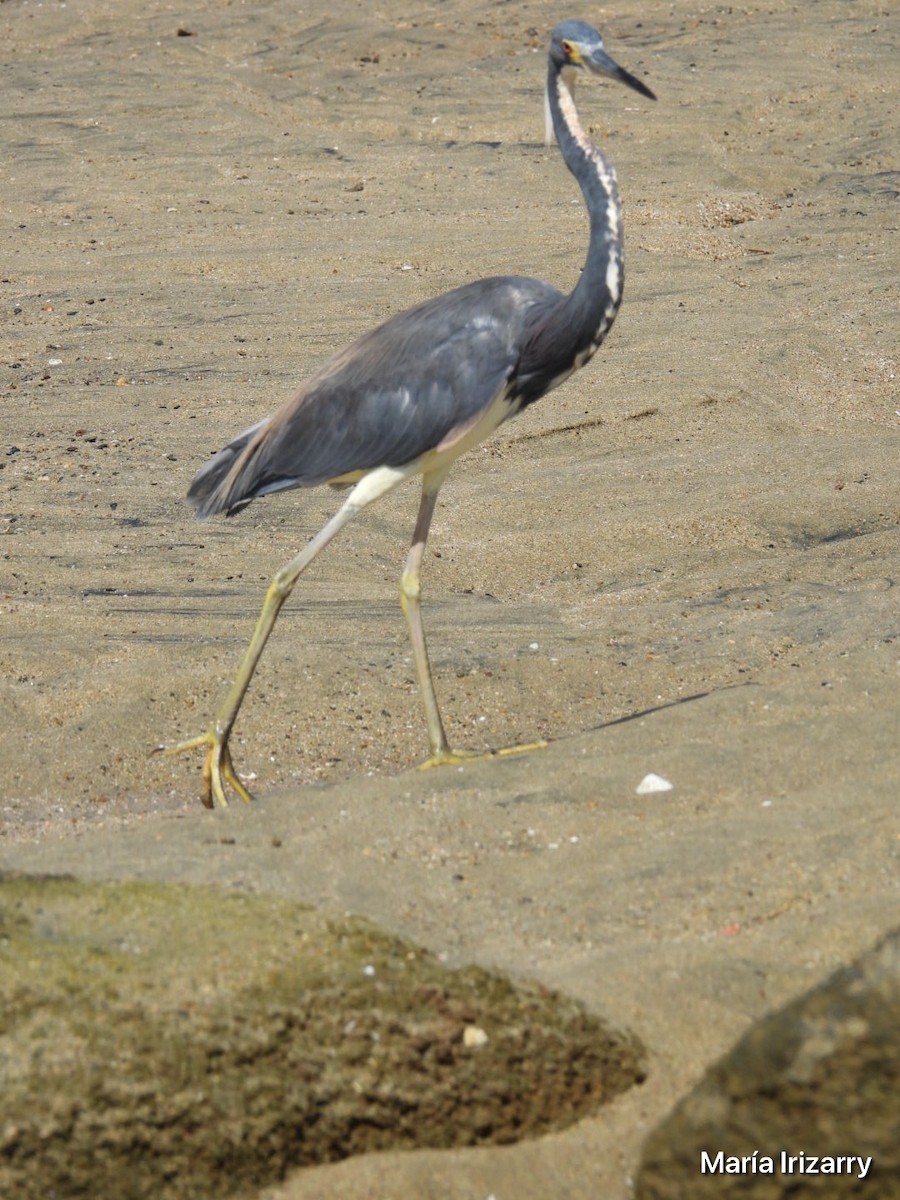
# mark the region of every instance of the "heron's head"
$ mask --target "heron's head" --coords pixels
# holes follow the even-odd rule
[[[551,33],[550,58],[571,89],[578,72],[582,70],[619,81],[650,99],[655,99],[654,93],[641,81],[621,67],[606,53],[601,36],[598,31],[588,24],[577,20],[567,20],[557,25]]]

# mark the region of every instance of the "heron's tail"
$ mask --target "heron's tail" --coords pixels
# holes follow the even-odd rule
[[[264,425],[269,424],[269,417],[264,419],[245,431],[213,456],[199,471],[190,485],[186,498],[201,519],[223,512],[231,516],[251,502],[254,493],[247,495],[241,484],[242,472],[240,468],[234,470],[247,447]]]

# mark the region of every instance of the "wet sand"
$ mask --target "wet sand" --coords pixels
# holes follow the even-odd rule
[[[364,914],[460,962],[479,962],[557,986],[644,1040],[652,1055],[647,1084],[566,1133],[499,1151],[386,1155],[303,1172],[266,1197],[625,1197],[644,1134],[754,1018],[820,979],[897,922],[900,670],[896,231],[898,176],[888,133],[896,108],[896,18],[879,4],[677,9],[653,2],[582,14],[521,2],[490,9],[460,0],[420,9],[194,4],[189,16],[165,3],[7,4],[3,66],[8,95],[0,185],[6,232],[2,284],[7,333],[0,482],[0,685],[3,709],[0,868],[219,883]],[[235,672],[270,578],[335,508],[327,490],[268,498],[230,521],[195,522],[181,496],[206,455],[287,397],[304,375],[362,331],[413,302],[488,273],[523,273],[572,287],[587,243],[582,202],[555,149],[542,146],[544,54],[550,26],[567,14],[597,19],[612,55],[654,87],[659,103],[586,80],[577,97],[585,124],[617,162],[625,209],[628,283],[619,320],[594,363],[458,464],[442,493],[424,571],[424,612],[443,712],[454,744],[474,750],[548,737],[547,751],[419,774],[427,743],[396,588],[418,498],[411,483],[355,521],[303,579],[281,617],[236,729],[234,753],[259,802],[209,814],[199,807],[199,760],[149,757],[150,747],[203,731]],[[672,791],[637,796],[637,783],[651,770],[673,782]]]

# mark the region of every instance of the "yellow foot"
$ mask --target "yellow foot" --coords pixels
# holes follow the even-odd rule
[[[203,787],[202,804],[212,810],[216,800],[223,807],[229,807],[224,786],[229,785],[245,803],[250,803],[253,797],[240,780],[233,765],[227,739],[219,737],[213,729],[205,734],[169,747],[161,746],[155,748],[154,753],[161,753],[167,756],[207,746],[207,752],[203,769]]]
[[[457,765],[472,761],[514,756],[545,748],[549,744],[542,740],[531,743],[482,752],[445,750],[437,752],[418,765],[418,769],[424,770],[447,765]]]
[[[493,752],[491,757],[509,757],[546,748],[549,743],[544,740],[539,740],[534,742],[510,747],[505,747]]]

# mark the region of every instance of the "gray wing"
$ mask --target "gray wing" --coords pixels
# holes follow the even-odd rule
[[[405,311],[364,336],[317,372],[297,394],[272,416],[246,430],[210,460],[194,479],[187,496],[201,518],[220,511],[235,512],[260,495],[288,488],[311,486],[383,465],[402,466],[432,449],[487,408],[499,393],[512,387],[521,351],[536,316],[559,301],[561,295],[546,283],[517,277],[482,280]]]

